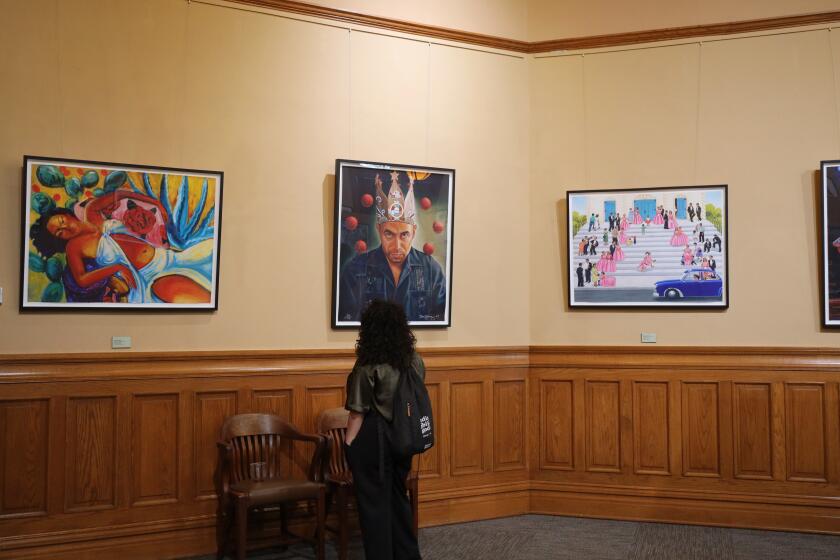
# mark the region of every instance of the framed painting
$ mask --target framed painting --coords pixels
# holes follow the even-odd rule
[[[822,244],[821,249],[822,277],[822,319],[824,327],[835,328],[840,327],[840,160],[821,162],[821,220]]]
[[[727,308],[729,303],[728,291],[728,210],[726,185],[716,185],[589,191],[568,191],[567,196],[567,226],[568,300],[570,308],[636,307],[651,308]]]
[[[336,170],[334,234],[332,328],[357,328],[363,311],[370,302],[377,299],[393,301],[402,305],[412,327],[447,327],[451,325],[452,246],[453,237],[455,170],[420,166],[345,160],[336,160]]]
[[[214,310],[218,308],[218,293],[223,173],[217,172],[28,156],[24,156],[22,216],[21,310]]]

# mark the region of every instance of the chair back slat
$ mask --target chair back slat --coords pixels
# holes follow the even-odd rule
[[[349,411],[343,408],[335,408],[322,411],[317,420],[317,428],[319,433],[327,438],[327,442],[330,452],[327,467],[329,474],[334,477],[344,475],[349,472],[349,467],[344,453],[343,444],[349,419]]]

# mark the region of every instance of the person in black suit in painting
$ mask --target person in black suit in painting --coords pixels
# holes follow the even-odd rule
[[[716,271],[716,261],[715,261],[713,256],[710,255],[709,258],[709,267],[714,271]]]
[[[698,220],[702,220],[702,212],[701,207],[699,203],[696,203],[696,207],[695,212],[698,219]]]
[[[669,214],[663,212],[664,222],[664,229],[669,229]]]
[[[716,246],[719,253],[722,251],[722,241],[720,237],[716,234],[715,234],[712,239],[712,247]]]
[[[693,206],[689,203],[687,208],[690,220],[692,223],[695,216],[695,211]]]
[[[579,263],[577,269],[576,268],[577,282],[577,287],[584,287],[584,271],[583,267],[581,263]]]
[[[593,266],[589,259],[587,259],[586,262],[586,268],[585,266],[584,271],[585,283],[587,284],[591,283],[591,271]]]

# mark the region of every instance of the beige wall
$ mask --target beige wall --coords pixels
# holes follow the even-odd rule
[[[837,158],[840,147],[834,61],[840,61],[840,37],[826,30],[808,32],[564,57],[534,59],[532,68],[531,314],[531,341],[536,344],[638,344],[641,332],[657,332],[660,345],[741,345],[834,346],[837,334],[820,332],[815,173],[821,159]],[[614,188],[729,183],[730,310],[723,312],[649,312],[564,309],[566,297],[565,250],[565,190],[571,188]]]
[[[840,0],[637,0],[633,1],[619,0],[527,0],[527,40],[534,41],[589,36],[646,30],[788,16],[840,10]]]
[[[522,40],[526,40],[527,16],[528,2],[519,0],[326,0],[310,0],[311,3],[354,12],[449,28],[502,37]]]
[[[395,161],[457,168],[453,328],[419,333],[420,344],[456,346],[528,344],[527,228],[507,227],[484,235],[476,223],[525,224],[528,216],[528,65],[521,57],[506,56],[366,33],[242,10],[174,0],[32,0],[0,0],[5,30],[0,36],[0,183],[7,202],[0,207],[0,287],[4,287],[4,302],[0,309],[0,353],[107,351],[112,335],[131,335],[137,351],[349,347],[356,337],[353,332],[334,332],[329,329],[334,159],[340,157]],[[211,314],[19,314],[20,173],[23,154],[221,170],[225,172],[219,311]],[[487,258],[486,239],[491,239],[505,259]],[[517,206],[511,206],[511,183],[516,185]]]

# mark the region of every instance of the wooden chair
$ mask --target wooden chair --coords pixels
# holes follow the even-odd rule
[[[327,495],[326,506],[328,515],[334,496],[338,513],[338,528],[325,525],[326,529],[336,534],[338,538],[339,560],[346,560],[348,545],[348,520],[349,498],[353,491],[352,474],[344,453],[343,444],[349,419],[349,411],[343,408],[335,408],[322,411],[316,422],[318,432],[326,438],[327,458],[324,462],[324,471],[323,478],[327,486]],[[418,487],[418,477],[416,471],[412,470],[406,480],[413,516],[415,537],[418,532],[418,508],[419,504]]]
[[[268,414],[242,414],[228,418],[223,424],[218,444],[219,462],[217,481],[217,493],[219,500],[219,512],[217,518],[217,558],[221,560],[227,551],[234,520],[236,525],[236,547],[238,560],[245,560],[247,545],[247,519],[249,509],[281,504],[281,545],[302,540],[313,542],[316,546],[318,560],[324,559],[325,486],[321,480],[326,442],[322,436],[302,433],[282,418]],[[289,440],[312,442],[315,446],[307,480],[292,480],[289,473],[281,473],[282,451],[290,449]],[[317,526],[315,538],[304,537],[289,532],[285,505],[302,500],[315,500]]]

